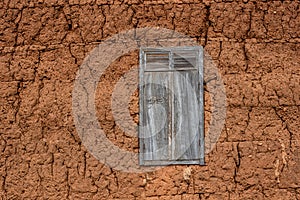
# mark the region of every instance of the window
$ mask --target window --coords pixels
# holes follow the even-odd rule
[[[140,165],[151,165],[190,164],[199,164],[204,165],[204,132],[203,128],[204,124],[203,93],[203,48],[194,46],[192,47],[154,48],[142,48],[140,51],[140,69],[139,73],[140,111],[139,115],[140,119],[139,134]]]

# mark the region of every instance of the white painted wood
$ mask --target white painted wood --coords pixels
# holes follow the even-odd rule
[[[145,72],[144,75],[144,97],[143,118],[146,126],[145,133],[144,144],[145,160],[164,160],[169,158],[169,144],[170,122],[169,115],[170,111],[169,102],[169,93],[168,89],[169,83],[169,72],[160,73],[162,72]]]
[[[203,122],[204,118],[203,99],[203,51],[202,47],[174,47],[172,48],[151,48],[141,49],[140,54],[140,126],[139,131],[140,143],[140,165],[146,165],[190,164],[204,164],[204,133]]]
[[[174,147],[173,155],[172,160],[180,160],[199,159],[199,131],[198,131],[200,124],[199,118],[198,97],[198,83],[199,78],[197,72],[189,71],[184,71],[180,72],[174,72],[174,97],[175,97],[173,105],[174,105],[174,119],[173,142],[172,144]]]

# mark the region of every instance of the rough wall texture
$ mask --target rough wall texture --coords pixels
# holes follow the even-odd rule
[[[162,199],[183,200],[206,199],[300,199],[300,130],[300,6],[298,1],[233,1],[159,0],[155,1],[141,0],[126,0],[121,2],[106,0],[1,0],[0,5],[0,173],[0,196],[4,199],[146,199],[151,200]],[[116,33],[135,27],[159,26],[175,30],[195,38],[211,55],[217,64],[225,84],[227,96],[227,115],[225,127],[215,148],[206,158],[207,166],[170,166],[151,173],[131,174],[113,170],[97,161],[82,144],[76,132],[72,116],[72,96],[73,83],[78,69],[86,55],[103,40]],[[137,52],[133,52],[114,62],[100,81],[97,96],[99,121],[108,136],[114,143],[122,148],[137,152],[137,139],[125,137],[115,124],[110,108],[110,96],[115,82],[130,68],[137,67],[138,59]],[[129,106],[133,118],[138,123],[138,112],[137,93],[135,93]],[[210,113],[209,107],[205,114],[208,120]]]

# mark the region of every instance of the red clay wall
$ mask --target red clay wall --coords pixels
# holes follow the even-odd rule
[[[4,199],[146,199],[150,200],[163,199],[182,200],[205,199],[300,199],[299,131],[300,127],[300,6],[298,1],[206,1],[180,0],[175,2],[168,0],[149,1],[127,0],[123,2],[100,0],[18,0],[1,0],[0,5],[0,147],[0,196]],[[101,163],[88,152],[77,135],[72,115],[72,90],[77,71],[88,53],[105,39],[121,31],[148,26],[157,26],[172,29],[196,39],[210,54],[217,64],[225,84],[227,97],[227,114],[226,123],[216,147],[206,158],[207,166],[169,166],[154,172],[135,174],[113,170]],[[115,61],[107,70],[105,76],[101,78],[96,99],[100,124],[113,143],[125,149],[137,152],[137,139],[125,137],[115,123],[111,113],[111,92],[118,79],[129,69],[138,65],[138,52],[132,52]],[[138,122],[138,99],[135,93],[129,106],[132,117]],[[208,120],[210,112],[208,107],[205,114]]]

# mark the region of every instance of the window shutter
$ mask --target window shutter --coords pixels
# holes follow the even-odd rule
[[[203,51],[202,47],[174,47],[172,48],[145,48],[140,50],[140,70],[139,74],[140,78],[140,124],[139,128],[140,162],[141,165],[158,165],[181,164],[204,164],[204,146],[203,123]]]

